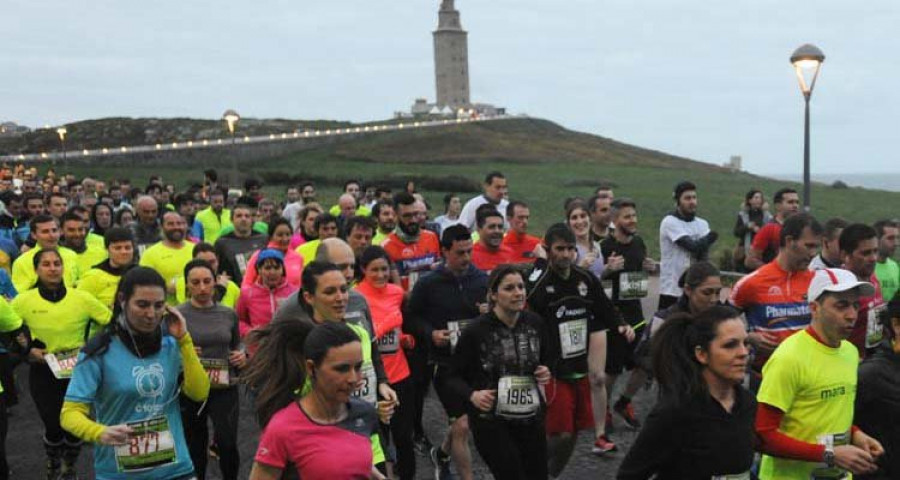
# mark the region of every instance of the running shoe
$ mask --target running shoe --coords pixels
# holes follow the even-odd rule
[[[604,434],[597,438],[592,448],[592,453],[596,455],[602,455],[608,452],[615,451],[617,448],[615,444]]]
[[[613,408],[616,413],[622,417],[622,418],[628,426],[634,429],[639,429],[641,425],[634,412],[634,408],[631,402],[624,403],[620,401],[615,404]]]
[[[435,480],[451,480],[454,478],[450,469],[450,459],[449,455],[445,453],[438,446],[432,446],[429,452],[429,457],[434,467],[434,476]]]

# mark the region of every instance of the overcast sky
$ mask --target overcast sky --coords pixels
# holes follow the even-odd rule
[[[821,47],[827,57],[812,100],[813,173],[900,173],[894,142],[897,134],[900,4],[894,0],[868,0],[864,2],[745,0],[726,2],[646,0],[456,0],[469,36],[472,100],[505,106],[511,111],[550,119],[570,128],[712,163],[724,163],[730,155],[743,155],[745,169],[757,173],[800,173],[802,166],[803,102],[788,56],[806,41]],[[229,107],[248,117],[321,118],[363,121],[387,118],[396,110],[407,110],[415,97],[435,98],[431,31],[436,27],[439,0],[331,1],[184,1],[124,2],[120,0],[6,0],[0,8],[3,30],[0,52],[0,119],[36,126],[109,116],[133,116],[218,118]]]

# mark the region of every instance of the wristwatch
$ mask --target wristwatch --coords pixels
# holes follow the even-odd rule
[[[823,458],[824,462],[829,468],[833,468],[835,465],[835,456],[833,447],[826,447],[824,453]]]

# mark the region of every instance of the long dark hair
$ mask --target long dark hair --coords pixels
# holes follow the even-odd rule
[[[264,327],[250,332],[245,340],[247,344],[256,348],[254,355],[250,358],[250,362],[241,375],[242,379],[255,393],[255,405],[259,424],[265,426],[274,414],[299,397],[306,378],[303,355],[305,342],[313,326],[307,322],[290,320],[272,322]]]
[[[98,202],[91,210],[90,214],[91,232],[100,235],[105,235],[106,231],[114,225],[114,212],[111,206],[104,203]],[[97,221],[97,211],[102,208],[106,208],[110,214],[110,223],[109,227],[101,227]]]
[[[652,366],[654,375],[660,383],[660,395],[671,396],[682,400],[705,394],[709,389],[702,375],[704,367],[696,360],[695,351],[697,347],[708,351],[711,342],[716,338],[719,325],[725,321],[740,317],[740,312],[729,306],[719,305],[696,315],[677,314],[667,319],[659,331],[654,334],[652,342]]]
[[[88,342],[84,349],[87,356],[104,353],[112,338],[119,334],[120,326],[118,320],[120,316],[124,314],[124,306],[134,294],[136,289],[141,286],[160,287],[165,293],[166,283],[159,273],[148,267],[136,266],[129,269],[121,278],[115,295],[111,321],[100,333]]]

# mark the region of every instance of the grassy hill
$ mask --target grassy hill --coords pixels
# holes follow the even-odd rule
[[[736,241],[731,233],[737,211],[745,193],[751,187],[762,188],[770,201],[772,192],[786,185],[801,190],[801,185],[757,176],[630,145],[593,135],[571,131],[551,122],[537,119],[509,120],[400,131],[359,137],[258,163],[244,173],[267,179],[269,190],[280,195],[286,183],[308,178],[316,180],[323,203],[334,203],[343,180],[354,178],[392,184],[397,188],[409,177],[414,176],[437,216],[443,194],[452,189],[466,198],[473,196],[484,173],[499,169],[509,178],[510,198],[526,200],[532,206],[532,230],[537,234],[554,222],[562,220],[564,199],[573,196],[588,197],[600,181],[615,183],[615,196],[630,196],[638,202],[641,229],[653,254],[658,255],[658,224],[664,214],[673,208],[672,188],[679,180],[690,179],[699,186],[700,215],[708,219],[721,238],[714,254],[717,259],[732,248]],[[872,222],[877,219],[897,217],[900,193],[851,188],[837,189],[815,183],[812,190],[813,213],[822,220],[840,215],[852,221]],[[152,174],[159,174],[179,187],[201,180],[203,166],[181,164],[166,169],[150,168],[109,169],[102,166],[72,169],[73,173],[97,175],[103,178],[127,176],[137,183]]]

